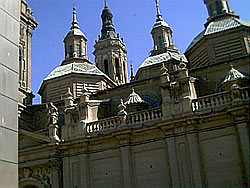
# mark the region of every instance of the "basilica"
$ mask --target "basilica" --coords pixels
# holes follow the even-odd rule
[[[116,31],[112,12],[105,1],[101,16],[102,27],[94,45],[95,62],[91,62],[87,53],[87,37],[81,29],[78,23],[76,8],[73,8],[72,23],[64,38],[65,56],[61,63],[42,81],[38,92],[41,97],[41,104],[32,104],[33,93],[31,89],[31,48],[32,32],[38,26],[31,9],[25,0],[21,0],[20,36],[19,43],[19,89],[18,104],[19,144],[18,148],[19,188],[168,188],[200,187],[219,188],[248,187],[249,165],[249,88],[250,22],[242,20],[231,8],[228,0],[203,0],[209,15],[203,30],[191,41],[183,55],[174,44],[172,29],[161,14],[159,1],[155,0],[156,9],[156,18],[151,31],[145,31],[152,35],[153,46],[148,57],[141,64],[135,74],[132,66],[128,68],[126,44]]]

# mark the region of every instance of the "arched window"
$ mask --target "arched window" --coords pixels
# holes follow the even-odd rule
[[[215,2],[216,4],[216,10],[217,14],[221,14],[222,12],[222,7],[221,2],[217,1]]]
[[[116,71],[116,75],[119,81],[120,79],[121,81],[120,68],[119,63],[119,59],[117,58],[115,58],[115,65]]]
[[[126,82],[127,78],[126,71],[126,64],[124,60],[123,64],[123,68],[124,80],[125,78],[124,82]]]
[[[76,45],[77,57],[81,57],[81,48],[80,44],[78,44]]]
[[[73,57],[73,46],[71,44],[69,47],[69,57]]]
[[[160,36],[158,36],[159,44],[159,48],[162,48],[163,46],[162,37]]]
[[[109,75],[109,69],[108,64],[108,60],[104,60],[104,71],[106,75]]]

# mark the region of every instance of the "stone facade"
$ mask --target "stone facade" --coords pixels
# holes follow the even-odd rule
[[[18,149],[17,151],[18,143],[18,106],[18,77],[19,67],[18,60],[19,38],[20,12],[20,1],[10,0],[1,0],[0,3],[0,186],[6,188],[18,188]]]
[[[20,27],[19,51],[19,101],[20,105],[25,104],[23,105],[31,104],[32,102],[32,98],[35,96],[32,94],[31,83],[31,44],[32,34],[33,30],[37,27],[37,23],[33,17],[32,15],[33,13],[31,9],[28,5],[25,0],[22,0],[21,3]]]
[[[86,187],[90,188],[121,187],[127,188],[200,187],[248,187],[249,164],[248,160],[249,138],[248,132],[249,114],[249,76],[241,72],[240,67],[250,66],[245,56],[232,58],[231,69],[228,64],[210,64],[197,68],[212,77],[212,71],[216,70],[222,79],[212,86],[218,85],[221,89],[216,91],[205,86],[199,87],[200,82],[195,76],[199,73],[188,60],[200,51],[198,44],[191,44],[191,48],[187,50],[187,58],[176,49],[173,43],[171,27],[165,22],[160,12],[159,2],[156,0],[156,21],[151,32],[154,44],[149,57],[142,63],[133,79],[128,83],[118,83],[111,77],[100,70],[85,58],[73,57],[67,59],[67,54],[61,66],[57,68],[43,81],[40,91],[43,104],[28,106],[30,115],[26,117],[28,126],[21,127],[19,131],[19,188],[57,188],[68,187],[81,188]],[[96,51],[103,44],[110,41],[121,42],[117,35],[110,19],[112,14],[105,3],[104,11],[109,17],[106,27],[102,28],[102,35],[95,45]],[[100,87],[94,90],[89,86],[89,81],[101,82],[109,85],[109,87]],[[112,46],[107,45],[101,52],[101,56],[108,55]],[[216,38],[229,31],[225,29],[212,36]],[[81,83],[81,88],[71,87],[72,83]],[[77,23],[74,9],[72,27]],[[207,37],[206,42],[212,42]],[[78,35],[71,38],[76,39]],[[53,92],[55,97],[51,97]]]

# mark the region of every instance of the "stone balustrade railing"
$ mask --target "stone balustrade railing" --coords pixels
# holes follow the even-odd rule
[[[135,113],[129,114],[127,115],[126,119],[126,123],[129,125],[133,125],[143,123],[150,121],[152,121],[157,120],[162,118],[162,111],[161,106],[160,108],[156,108]]]
[[[113,129],[117,127],[117,126],[121,124],[121,121],[120,117],[116,116],[115,117],[104,119],[102,120],[89,123],[87,123],[86,128],[86,129],[87,134],[97,133],[99,132],[108,131]]]
[[[92,134],[99,133],[112,130],[116,128],[123,123],[128,126],[136,125],[141,123],[145,123],[147,122],[156,120],[161,119],[162,115],[162,111],[160,106],[159,108],[149,109],[144,111],[133,113],[128,114],[124,120],[123,119],[121,116],[117,116],[110,118],[104,119],[99,121],[88,123],[87,122],[86,129],[86,133],[88,134]]]
[[[214,94],[207,96],[202,97],[195,99],[192,100],[192,103],[193,111],[204,111],[219,107],[223,107],[224,106],[233,104],[234,102],[237,103],[244,101],[248,101],[249,99],[249,88],[247,87],[248,88],[243,88],[233,89],[233,90],[220,93]]]

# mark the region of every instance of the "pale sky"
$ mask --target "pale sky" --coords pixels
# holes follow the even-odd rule
[[[33,92],[36,96],[34,103],[39,103],[40,98],[37,92],[43,79],[55,68],[60,65],[64,57],[64,51],[63,40],[69,30],[72,20],[72,7],[74,3],[77,10],[77,16],[80,27],[88,39],[87,45],[88,49],[88,56],[94,65],[93,46],[101,30],[101,20],[100,16],[104,5],[104,0],[26,0],[34,12],[34,16],[39,24],[33,33],[32,48],[32,88]],[[152,40],[150,32],[155,21],[156,15],[155,0],[107,0],[108,6],[111,10],[113,14],[113,22],[116,30],[124,40],[128,52],[127,57],[128,68],[132,62],[134,66],[134,75],[140,65],[149,55],[149,53],[153,46]],[[207,10],[202,0],[160,0],[160,9],[164,19],[172,28],[174,42],[177,48],[183,53],[194,37],[204,29],[204,24],[207,18]],[[230,0],[230,4],[233,11],[240,15],[241,19],[246,20],[250,20],[250,5],[249,0]]]

